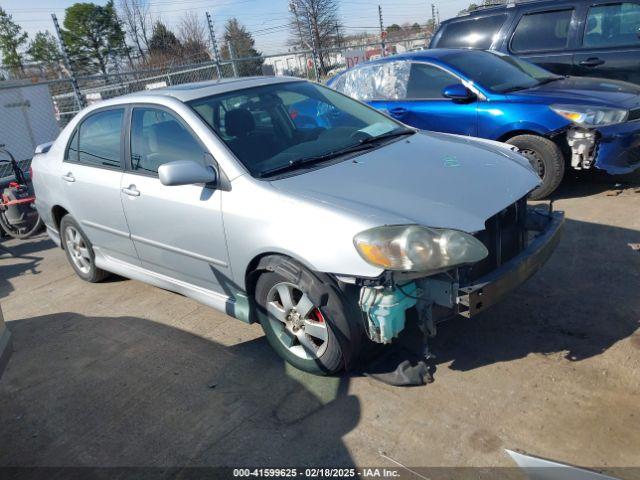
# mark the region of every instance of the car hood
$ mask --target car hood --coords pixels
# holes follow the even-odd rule
[[[539,184],[540,180],[524,157],[512,151],[510,147],[501,143],[433,132],[422,132],[342,162],[271,182],[275,187],[292,196],[322,203],[329,207],[348,211],[361,218],[368,217],[372,224],[415,224],[473,232],[483,230],[487,219],[527,194]]]
[[[620,81],[597,78],[575,77],[567,77],[567,78],[529,89],[510,94],[510,97],[526,101],[539,100],[549,104],[559,103],[589,104],[631,109],[640,107],[640,87],[634,84]]]

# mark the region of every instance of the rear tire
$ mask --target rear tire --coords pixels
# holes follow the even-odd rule
[[[542,184],[530,193],[529,198],[536,200],[545,198],[555,191],[560,184],[563,178],[565,170],[565,160],[561,150],[554,142],[546,138],[535,135],[519,135],[507,140],[507,143],[516,146],[520,151],[530,162],[542,180]]]
[[[257,315],[269,343],[279,356],[298,369],[314,374],[327,375],[336,373],[344,369],[359,354],[361,333],[350,323],[354,320],[353,311],[347,303],[348,301],[331,281],[311,272],[293,261],[283,258],[282,269],[277,265],[274,271],[266,271],[258,277],[255,289],[255,303]]]
[[[91,243],[76,221],[71,215],[67,214],[62,219],[60,223],[60,238],[68,260],[74,270],[79,277],[87,282],[96,283],[102,281],[111,274],[95,266],[95,254]]]

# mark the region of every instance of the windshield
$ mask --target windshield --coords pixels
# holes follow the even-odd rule
[[[221,94],[189,102],[190,106],[210,125],[254,177],[266,177],[286,169],[293,170],[311,164],[338,158],[352,152],[359,147],[373,148],[372,142],[378,137],[387,139],[396,133],[401,134],[407,132],[407,128],[367,106],[325,87],[310,82],[292,82],[275,84]]]
[[[470,51],[466,52],[459,52],[448,55],[444,58],[446,62],[475,83],[493,92],[504,93],[531,88],[547,82],[562,78],[533,64],[516,57],[481,51]]]

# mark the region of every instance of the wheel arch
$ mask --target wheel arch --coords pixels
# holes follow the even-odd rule
[[[511,139],[517,136],[524,135],[529,135],[538,136],[550,139],[549,135],[532,129],[518,129],[514,130],[511,130],[503,134],[497,138],[497,141],[506,142]]]
[[[62,235],[60,231],[60,224],[63,217],[70,213],[67,209],[60,205],[54,205],[51,209],[51,217],[54,224],[55,229],[58,231],[59,235]],[[60,248],[64,249],[64,242],[60,241]]]
[[[244,281],[245,290],[250,299],[254,297],[257,280],[261,273],[262,272],[269,271],[274,264],[278,261],[292,261],[298,263],[309,270],[314,271],[314,269],[307,263],[299,259],[287,254],[275,251],[268,251],[256,255],[248,264],[245,270]]]

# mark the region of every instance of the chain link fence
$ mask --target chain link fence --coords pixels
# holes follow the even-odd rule
[[[117,70],[107,75],[80,76],[76,78],[80,92],[81,100],[77,97],[70,78],[43,81],[36,78],[31,82],[48,85],[59,126],[64,127],[81,109],[82,103],[87,105],[103,100],[134,92],[149,90],[175,85],[216,79],[258,75],[292,76],[325,82],[348,67],[386,55],[427,48],[429,38],[423,36],[397,41],[388,41],[384,48],[381,42],[365,42],[316,51],[308,50],[256,57],[240,58],[218,62],[211,60],[188,64],[167,64],[160,67],[123,71]],[[0,82],[0,89],[11,87]]]

